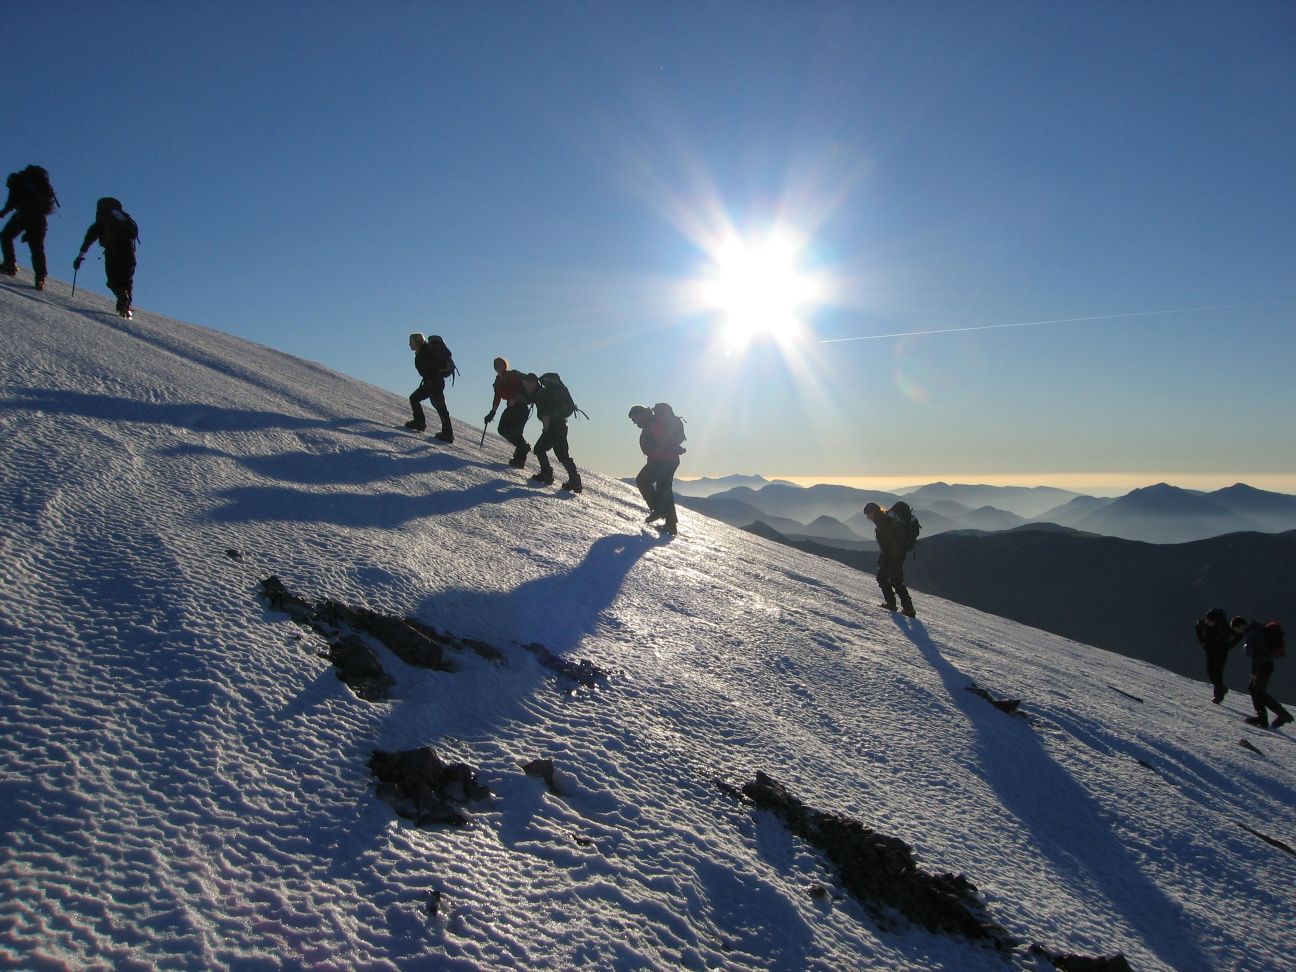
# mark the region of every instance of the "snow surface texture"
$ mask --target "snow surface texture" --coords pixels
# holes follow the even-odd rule
[[[580,498],[533,486],[506,465],[508,445],[459,422],[453,447],[396,428],[408,415],[403,399],[270,349],[140,311],[123,322],[105,300],[52,280],[41,295],[22,277],[1,286],[0,536],[0,821],[0,962],[26,967],[210,968],[291,965],[380,968],[1003,969],[1040,963],[879,916],[846,894],[825,859],[766,813],[723,793],[767,771],[808,803],[907,842],[925,871],[963,873],[977,886],[991,918],[1016,939],[1088,956],[1124,953],[1136,970],[1286,969],[1296,954],[1296,858],[1243,828],[1296,845],[1296,737],[1245,727],[1246,698],[1211,706],[1203,683],[919,594],[916,624],[880,610],[873,578],[688,514],[673,541],[645,529],[635,488],[592,473]],[[454,672],[411,668],[377,647],[394,685],[387,702],[361,701],[320,655],[324,642],[257,598],[257,582],[275,573],[297,594],[409,617],[502,652],[454,654]],[[426,747],[476,768],[494,797],[466,807],[471,826],[417,829],[376,796],[371,753]],[[489,369],[462,365],[473,376],[448,392],[452,413],[478,414],[489,395]],[[612,674],[589,689],[547,668],[529,642]],[[1016,718],[967,690],[974,683],[995,697],[1024,700]],[[556,793],[521,766],[552,758]],[[572,453],[580,463],[581,423],[573,424]]]

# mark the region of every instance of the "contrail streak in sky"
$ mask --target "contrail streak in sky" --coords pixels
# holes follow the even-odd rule
[[[990,324],[964,327],[946,328],[819,340],[819,344],[837,343],[954,333],[958,333],[996,329],[1026,327],[1070,323],[1121,319],[1190,313],[1227,309],[1231,305],[1221,305],[1211,307],[1185,308],[1103,315],[1062,319]]]

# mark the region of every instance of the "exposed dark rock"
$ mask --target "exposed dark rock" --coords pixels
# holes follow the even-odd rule
[[[316,617],[336,627],[348,626],[371,635],[376,638],[405,663],[411,666],[432,669],[443,669],[442,656],[442,644],[447,640],[436,634],[435,639],[426,633],[430,629],[423,625],[417,628],[406,619],[383,615],[365,608],[354,608],[332,600],[324,600],[316,608]]]
[[[237,561],[242,559],[242,555],[240,551],[230,548],[225,551],[226,555],[230,558]]]
[[[933,932],[956,935],[987,944],[1004,953],[1016,951],[1022,945],[989,919],[975,886],[962,874],[930,874],[917,867],[911,847],[901,839],[881,834],[849,818],[809,808],[768,775],[758,771],[755,780],[741,787],[741,797],[755,806],[774,812],[792,832],[822,851],[838,871],[842,885],[866,907],[871,907],[885,925],[889,917],[883,909],[890,909]],[[1062,972],[1133,972],[1124,956],[1092,957],[1060,953],[1034,943],[1027,951],[1032,955],[1045,957]],[[831,895],[829,887],[818,883],[807,890],[812,897],[821,898]],[[739,791],[718,779],[715,784],[726,794],[737,795]]]
[[[611,675],[587,660],[570,661],[555,655],[539,642],[522,646],[535,655],[542,665],[570,679],[587,688],[596,688],[606,683]]]
[[[501,665],[505,660],[504,654],[493,646],[485,642],[467,638],[460,638],[458,643],[472,651],[484,659]]]
[[[831,863],[837,868],[843,884],[862,904],[889,907],[929,930],[992,943],[995,947],[1007,950],[1014,945],[1005,932],[987,918],[974,886],[964,875],[926,873],[917,867],[910,846],[900,839],[878,833],[849,818],[808,808],[771,777],[758,771],[756,780],[743,786],[742,792],[755,806],[773,811],[793,832],[824,852]]]
[[[438,913],[441,903],[443,895],[441,890],[437,889],[433,889],[429,893],[425,908],[427,914],[431,917],[435,917]]]
[[[481,644],[460,642],[415,619],[385,615],[367,608],[355,608],[330,599],[315,602],[292,593],[276,575],[260,582],[260,596],[270,609],[287,613],[294,622],[321,635],[330,645],[327,656],[339,669],[339,678],[366,701],[378,701],[387,697],[393,679],[383,671],[376,652],[358,636],[363,634],[375,639],[408,665],[436,670],[449,670],[443,649],[468,647],[482,655]]]
[[[745,798],[741,788],[733,785],[722,779],[714,778],[712,781],[719,791],[723,794],[736,802],[743,802]]]
[[[1095,957],[1058,953],[1038,944],[1032,944],[1028,950],[1030,954],[1044,957],[1062,972],[1134,972],[1123,953],[1105,957]]]
[[[1264,755],[1262,751],[1248,740],[1245,737],[1239,740],[1239,745],[1259,755]]]
[[[544,781],[548,790],[557,793],[554,776],[554,765],[551,759],[545,758],[539,758],[531,761],[523,766],[524,774],[541,777]]]
[[[1283,851],[1292,856],[1296,856],[1296,850],[1284,842],[1255,830],[1245,824],[1239,823],[1240,827],[1261,840]]]
[[[1144,699],[1124,691],[1114,686],[1108,685],[1109,688],[1111,688],[1119,694],[1140,704],[1144,704]]]
[[[974,684],[969,684],[967,690],[989,702],[997,708],[1009,715],[1020,715],[1019,710],[1021,703],[1021,699],[997,699],[988,692]]]
[[[375,651],[354,634],[350,634],[331,644],[328,653],[328,658],[337,669],[338,678],[365,701],[376,702],[385,700],[395,680],[383,670]]]
[[[468,822],[467,814],[457,805],[484,799],[491,795],[490,790],[478,781],[476,771],[465,763],[444,763],[430,746],[418,749],[394,753],[374,752],[369,762],[370,771],[379,779],[377,790],[379,796],[391,803],[396,812],[421,827],[442,824],[462,825]]]

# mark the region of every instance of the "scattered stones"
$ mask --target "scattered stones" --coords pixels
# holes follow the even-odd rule
[[[1022,701],[1018,699],[997,699],[974,683],[967,686],[968,691],[984,699],[1008,715],[1025,715],[1018,711]]]
[[[963,875],[926,873],[917,867],[910,846],[900,839],[878,833],[849,818],[808,808],[771,777],[758,771],[755,781],[742,786],[742,794],[755,806],[773,811],[793,832],[824,852],[830,862],[837,868],[843,885],[863,904],[891,908],[933,932],[959,935],[973,940],[986,941],[1005,951],[1015,946],[1006,933],[987,918],[974,885]]]
[[[587,688],[597,688],[605,684],[610,677],[610,673],[603,670],[587,660],[570,661],[555,655],[539,642],[522,646],[535,655],[542,665],[566,677]]]
[[[379,780],[377,791],[379,796],[391,803],[396,812],[422,828],[442,824],[465,825],[470,820],[460,805],[491,797],[491,790],[477,780],[477,771],[463,763],[445,763],[430,746],[394,753],[374,752],[368,764],[371,771]]]
[[[292,593],[276,575],[260,581],[260,596],[270,609],[287,613],[294,622],[319,634],[330,644],[326,655],[338,669],[339,678],[365,701],[380,701],[386,698],[394,681],[382,668],[377,653],[359,636],[364,635],[377,641],[410,666],[436,670],[452,670],[445,657],[445,648],[461,649],[466,647],[485,657],[503,658],[499,652],[480,642],[459,641],[415,619],[390,616],[365,608],[357,608],[329,599],[316,602]]]

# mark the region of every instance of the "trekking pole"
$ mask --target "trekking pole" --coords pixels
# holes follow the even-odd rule
[[[79,271],[79,266],[74,266],[74,277],[70,297],[73,298],[75,297],[77,274]]]
[[[484,441],[487,433],[488,427],[488,423],[483,429],[481,440],[479,444],[479,449],[484,447]]]

